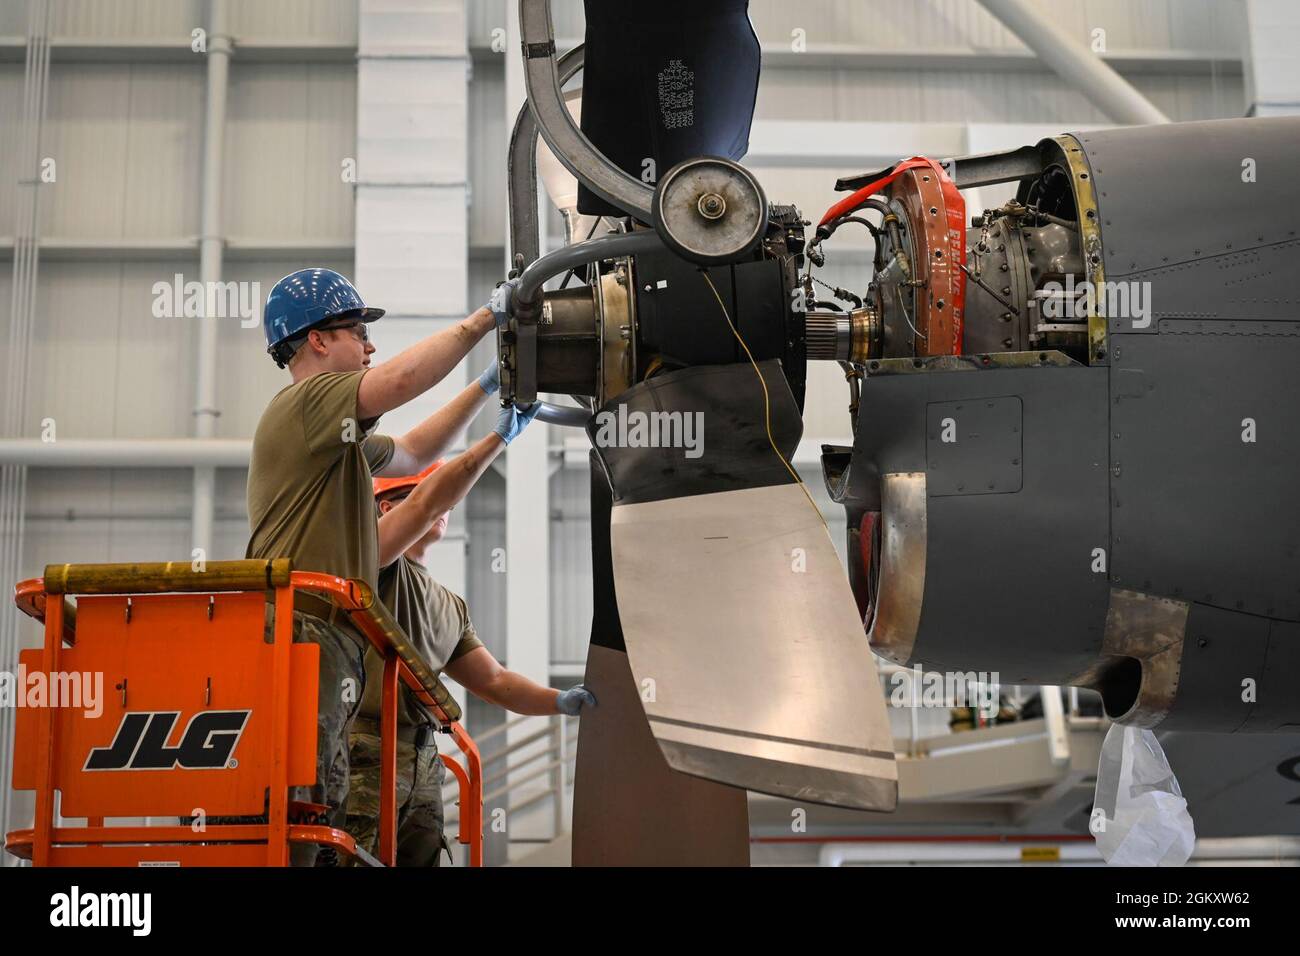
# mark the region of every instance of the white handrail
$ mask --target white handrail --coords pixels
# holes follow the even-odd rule
[[[485,764],[501,761],[506,766],[484,780],[485,790],[489,784],[505,779],[505,784],[485,793],[484,802],[506,797],[506,813],[512,815],[547,799],[551,799],[554,807],[553,821],[554,837],[563,834],[568,816],[569,794],[576,758],[577,729],[570,730],[568,721],[577,719],[558,715],[545,716],[515,715],[496,727],[475,736]],[[483,747],[483,741],[497,738],[507,730],[533,720],[546,721],[545,726],[514,741],[499,750],[491,751]],[[523,788],[533,790],[537,781],[548,777],[549,785],[544,789],[529,793],[521,802],[513,803],[508,798]],[[458,787],[453,779],[444,785],[444,802],[448,805],[457,804]],[[514,760],[527,748],[548,738],[550,744]],[[518,771],[546,757],[552,758],[539,767],[521,776]],[[458,821],[458,815],[448,814],[444,826],[451,830]]]

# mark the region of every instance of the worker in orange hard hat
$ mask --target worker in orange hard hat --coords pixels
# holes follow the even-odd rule
[[[382,553],[386,523],[422,523],[426,530],[413,545],[380,571],[378,594],[415,646],[436,671],[445,672],[478,698],[520,714],[540,715],[560,713],[576,716],[583,707],[595,705],[595,697],[581,685],[563,691],[542,686],[502,666],[477,636],[463,598],[433,580],[424,567],[429,548],[444,537],[450,510],[486,466],[470,451],[447,462],[436,462],[418,475],[374,480],[374,485]],[[436,751],[435,728],[411,692],[403,686],[398,704],[397,779],[397,863],[401,866],[439,866],[441,851],[450,849],[443,832],[442,788],[445,771]],[[380,718],[382,659],[373,648],[366,656],[367,684],[350,737],[350,778],[346,828],[362,849],[377,853],[380,797]]]

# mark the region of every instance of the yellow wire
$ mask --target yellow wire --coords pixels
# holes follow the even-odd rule
[[[810,505],[829,534],[829,529],[821,510],[808,492],[806,485],[781,452],[772,435],[770,419],[770,397],[764,377],[748,346],[731,319],[723,301],[706,270],[701,269],[700,273],[708,284],[716,299],[732,333],[741,346],[755,371],[761,385],[764,397],[766,434],[774,452],[803,492]]]

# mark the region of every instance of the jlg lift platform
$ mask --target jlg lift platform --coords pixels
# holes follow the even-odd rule
[[[208,562],[200,571],[187,564],[50,565],[43,576],[17,585],[15,604],[44,625],[44,646],[19,655],[27,673],[43,672],[50,690],[68,686],[69,674],[103,674],[102,713],[66,706],[23,707],[17,710],[13,787],[36,792],[34,827],[7,833],[5,849],[40,866],[196,865],[203,866],[287,866],[291,843],[314,843],[362,863],[394,865],[396,853],[396,745],[398,682],[405,683],[460,748],[464,763],[441,756],[460,784],[459,842],[468,845],[470,866],[482,866],[482,767],[476,745],[459,725],[460,708],[364,582],[292,569],[289,560]],[[319,647],[291,641],[295,592],[309,592],[330,601],[384,656],[379,860],[359,849],[350,834],[319,822],[321,808],[289,803],[289,787],[315,783]],[[105,826],[107,818],[192,818],[190,825]],[[85,818],[85,826],[55,826],[56,792],[60,818]],[[268,601],[273,609],[272,639],[265,638]],[[222,822],[236,816],[259,822]]]

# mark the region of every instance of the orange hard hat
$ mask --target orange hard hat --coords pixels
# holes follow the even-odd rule
[[[437,460],[417,475],[377,478],[373,479],[373,494],[377,498],[395,491],[413,489],[426,477],[432,473],[443,464],[443,460]]]

